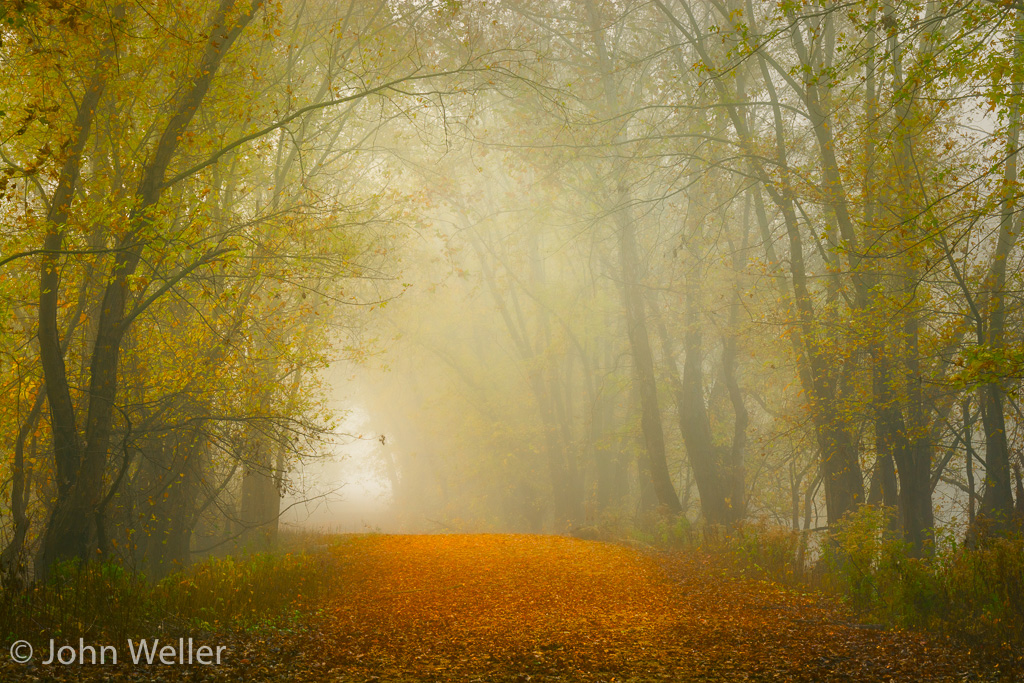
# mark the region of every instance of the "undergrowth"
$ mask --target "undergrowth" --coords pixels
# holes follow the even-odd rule
[[[242,557],[208,558],[152,584],[143,576],[111,563],[64,562],[53,569],[48,580],[25,589],[0,591],[0,627],[6,640],[25,639],[91,640],[157,637],[265,629],[288,630],[295,628],[303,616],[309,614],[323,594],[330,576],[328,556],[324,553],[267,553]]]
[[[902,540],[889,510],[865,506],[845,520],[827,537],[811,538],[807,532],[798,532],[767,523],[745,523],[727,531],[721,528],[699,530],[685,521],[661,521],[646,531],[635,535],[635,539],[661,548],[701,548],[721,557],[740,572],[801,588],[811,588],[838,596],[866,620],[891,626],[925,629],[954,636],[975,650],[1024,651],[1024,536],[987,536],[968,547],[951,535],[940,536],[925,557],[915,557],[909,544]]]

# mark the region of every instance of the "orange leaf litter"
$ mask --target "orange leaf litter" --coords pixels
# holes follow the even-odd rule
[[[850,616],[812,596],[803,595],[766,582],[734,578],[700,554],[649,554],[624,546],[552,536],[486,535],[372,536],[348,537],[334,550],[342,567],[317,632],[322,664],[336,681],[377,680],[592,680],[596,681],[697,680],[842,680],[869,681],[978,680],[975,668],[959,651],[939,639],[906,632],[874,630],[852,623]]]

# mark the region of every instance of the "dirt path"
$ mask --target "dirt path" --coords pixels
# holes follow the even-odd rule
[[[948,645],[920,635],[853,626],[847,614],[817,603],[815,599],[762,582],[733,579],[696,556],[650,556],[625,547],[559,537],[471,535],[462,536],[369,536],[346,539],[335,551],[343,564],[334,601],[324,611],[318,656],[332,680],[529,680],[873,681],[978,680],[982,675]]]

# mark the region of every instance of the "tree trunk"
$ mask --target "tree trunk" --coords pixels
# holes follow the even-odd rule
[[[185,133],[211,85],[226,52],[251,19],[262,0],[257,0],[233,23],[227,22],[236,0],[222,0],[212,19],[208,38],[195,75],[183,91],[145,169],[136,192],[136,204],[128,217],[129,230],[119,243],[111,274],[103,296],[96,341],[90,363],[91,372],[85,430],[85,445],[79,450],[75,414],[67,391],[68,383],[63,358],[53,354],[56,340],[56,299],[59,282],[55,265],[44,258],[40,281],[40,349],[47,348],[43,364],[50,403],[60,492],[44,534],[36,565],[36,575],[44,579],[53,563],[69,558],[89,559],[95,540],[95,513],[101,498],[117,392],[121,342],[137,312],[127,313],[129,282],[141,259],[145,242],[138,239],[153,220],[152,211],[164,192],[164,177]],[[80,155],[96,105],[86,106],[86,98],[98,101],[102,91],[102,79],[89,88],[78,115],[84,118],[76,144],[80,150],[70,155],[61,176],[69,179],[58,184],[62,199],[51,204],[51,211],[66,212],[77,176]],[[63,239],[51,229],[46,244]],[[48,220],[48,224],[59,227],[64,221]]]
[[[660,504],[669,514],[679,515],[682,509],[668,470],[665,443],[650,341],[647,325],[635,226],[630,209],[631,196],[619,161],[613,160],[615,185],[614,192],[614,219],[617,235],[620,272],[627,331],[633,362],[634,380],[637,386],[641,411],[641,430],[654,490]],[[618,89],[612,76],[613,68],[605,42],[596,6],[593,0],[586,0],[586,12],[598,59],[598,67],[603,89],[606,113],[611,118],[616,118],[620,108]]]
[[[1018,164],[1020,141],[1022,83],[1015,81],[1012,85],[1013,96],[1008,125],[1007,155],[1004,170],[1000,225],[996,248],[991,261],[985,287],[988,299],[989,319],[987,346],[991,352],[1002,351],[1004,344],[1006,309],[1005,305],[1007,260],[1020,232],[1020,222],[1017,218]],[[986,451],[986,485],[978,515],[996,530],[1008,528],[1013,509],[1009,451],[1006,434],[1002,386],[996,381],[984,385],[979,389],[982,422],[985,433]],[[1018,11],[1013,57],[1014,64],[1020,62],[1024,48],[1024,35],[1019,24],[1024,20],[1024,11]]]
[[[243,531],[241,538],[244,548],[254,551],[267,551],[274,547],[276,542],[280,509],[280,494],[276,484],[273,451],[270,443],[258,437],[253,439],[250,452],[244,464],[240,513],[240,521]]]
[[[747,100],[744,92],[731,92],[726,77],[732,69],[720,70],[705,44],[707,31],[686,3],[680,5],[688,18],[690,29],[659,0],[654,1],[673,24],[689,39],[711,77],[711,82],[731,120],[752,175],[760,181],[782,214],[789,242],[789,269],[792,281],[792,299],[784,296],[784,303],[794,308],[795,320],[789,336],[798,360],[797,366],[799,377],[809,404],[822,464],[821,474],[824,481],[829,524],[836,522],[864,501],[863,482],[856,445],[849,426],[835,408],[840,397],[833,385],[844,370],[831,364],[831,359],[818,340],[817,320],[804,259],[803,239],[791,191],[796,184],[788,165],[782,106],[774,85],[768,62],[760,50],[756,53],[774,120],[775,149],[780,180],[765,168],[762,149],[755,142],[743,103]],[[830,188],[829,196],[837,205],[834,212],[844,238],[849,231],[849,216],[838,204],[836,192],[842,188]],[[821,135],[820,142],[829,140],[828,123],[823,121],[815,100],[815,115],[811,117]],[[752,3],[748,1],[745,16],[752,34],[758,34]],[[767,232],[767,216],[755,198],[755,209],[762,233]],[[827,169],[826,177],[833,177],[833,169]],[[833,151],[829,160],[836,162]],[[807,90],[797,93],[807,97]]]
[[[41,387],[29,412],[16,437],[11,486],[11,509],[13,528],[11,539],[0,554],[0,585],[15,586],[21,585],[27,576],[24,562],[25,542],[30,522],[27,512],[30,493],[30,467],[24,456],[25,445],[28,438],[35,430],[42,412],[45,399],[45,387]],[[34,438],[31,456],[35,456]]]

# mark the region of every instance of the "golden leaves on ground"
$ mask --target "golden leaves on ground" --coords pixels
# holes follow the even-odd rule
[[[350,542],[341,552],[352,558],[353,578],[335,611],[342,625],[337,655],[343,664],[368,672],[384,663],[396,674],[412,675],[456,673],[470,677],[488,672],[574,674],[621,671],[644,654],[629,646],[669,618],[665,598],[669,587],[654,566],[627,548],[582,542],[556,537],[496,536],[363,537]]]
[[[204,636],[200,639],[230,646],[223,666],[20,667],[0,662],[0,680],[128,681],[270,681],[346,683],[360,681],[940,681],[1012,680],[997,669],[986,671],[951,644],[921,634],[884,630],[854,623],[852,617],[820,596],[801,594],[764,581],[740,579],[702,554],[641,552],[625,546],[550,536],[480,535],[393,536],[344,536],[328,551],[316,571],[331,572],[326,600],[318,604],[295,603],[295,610],[306,615],[306,628]]]
[[[322,633],[325,655],[340,680],[402,680],[961,680],[969,665],[951,649],[910,634],[878,631],[849,623],[850,616],[772,584],[733,578],[700,555],[647,555],[627,547],[551,536],[478,535],[470,536],[369,536],[347,539],[337,550],[346,567]]]

